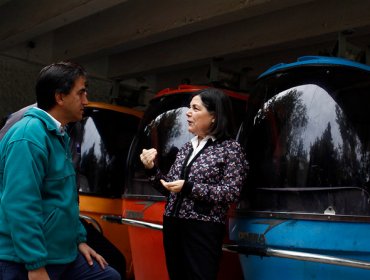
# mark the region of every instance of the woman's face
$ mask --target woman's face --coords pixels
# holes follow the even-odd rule
[[[193,97],[190,103],[190,107],[186,115],[188,123],[188,131],[196,135],[200,138],[207,136],[214,121],[214,115],[207,110],[202,101],[199,95]]]

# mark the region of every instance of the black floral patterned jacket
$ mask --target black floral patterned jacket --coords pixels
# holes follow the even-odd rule
[[[186,163],[192,152],[192,147],[191,142],[186,143],[179,151],[176,158],[167,175],[162,174],[158,168],[154,168],[149,171],[149,179],[153,186],[163,194],[168,196],[165,212],[165,216],[214,222],[221,223],[225,223],[226,219],[226,215],[231,203],[238,201],[242,186],[245,182],[248,170],[248,164],[246,160],[245,155],[239,143],[234,140],[215,141],[209,140],[206,145],[186,167]],[[184,179],[185,183],[180,193],[169,193],[158,180],[163,179],[168,182]]]

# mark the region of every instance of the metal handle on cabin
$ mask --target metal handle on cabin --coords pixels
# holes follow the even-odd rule
[[[86,215],[81,214],[79,215],[80,219],[83,219],[87,221],[87,222],[92,224],[96,229],[97,230],[102,234],[103,234],[103,230],[100,224],[95,219],[91,217]]]
[[[250,255],[264,256],[285,258],[297,260],[309,261],[314,262],[337,265],[358,268],[366,269],[370,269],[370,262],[344,258],[339,258],[331,256],[325,255],[308,253],[296,251],[287,250],[283,250],[268,248],[260,248],[243,246],[235,245],[224,245],[223,248],[226,251],[243,254]]]
[[[133,219],[123,218],[120,216],[109,215],[105,215],[101,217],[104,220],[115,223],[131,225],[133,226],[146,228],[158,230],[162,230],[163,228],[164,227],[160,224],[151,223]]]

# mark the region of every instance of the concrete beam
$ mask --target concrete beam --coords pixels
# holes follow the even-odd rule
[[[295,41],[304,40],[308,46],[311,40],[312,44],[336,39],[336,33],[343,30],[370,27],[370,1],[364,0],[353,1],[349,0],[329,0],[325,1],[316,1],[258,16],[241,21],[184,36],[123,53],[111,56],[109,64],[110,66],[108,76],[112,78],[121,77],[127,77],[144,73],[151,73],[183,64],[195,63],[199,61],[209,60],[213,57],[221,57],[241,52],[252,52],[259,49],[269,48],[283,44],[294,48]]]
[[[65,0],[61,1],[39,0],[35,1],[31,0],[19,0],[3,1],[0,10],[0,50],[4,50],[23,42],[26,42],[42,34],[52,31],[65,25],[102,11],[106,9],[128,0]]]
[[[9,0],[0,0],[0,6],[4,5],[6,2],[11,1]]]
[[[312,1],[313,0],[257,0],[253,1],[227,0],[164,0],[158,1],[137,0],[124,3],[108,10],[59,29],[55,33],[55,42],[54,49],[55,59],[76,58],[87,55],[106,54],[125,51],[138,47],[189,34],[197,31],[256,16],[276,10],[285,8]]]

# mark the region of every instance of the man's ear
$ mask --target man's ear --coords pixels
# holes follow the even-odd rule
[[[55,94],[55,99],[57,104],[62,105],[63,101],[63,93],[57,92]]]

